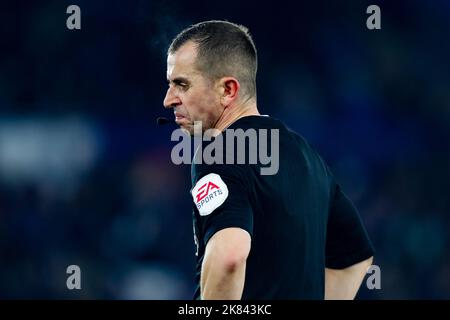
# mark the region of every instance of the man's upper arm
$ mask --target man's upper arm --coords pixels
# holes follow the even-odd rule
[[[233,228],[228,228],[222,229],[214,234],[209,240],[206,246],[205,255],[205,260],[209,258],[210,255],[214,255],[224,261],[225,265],[231,268],[238,263],[246,260],[250,251],[251,243],[251,238],[248,232],[240,228],[231,227]]]
[[[253,215],[249,199],[248,183],[242,170],[242,167],[226,165],[216,165],[214,166],[200,167],[199,177],[191,191],[194,204],[199,215],[199,220],[202,231],[204,244],[206,245],[211,237],[217,232],[226,228],[239,228],[247,232],[251,236],[253,232]]]

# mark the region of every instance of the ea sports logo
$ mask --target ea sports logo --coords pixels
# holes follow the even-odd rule
[[[209,193],[209,191],[216,189],[219,189],[219,187],[215,184],[213,182],[209,181],[209,182],[200,187],[197,194],[197,202],[199,202],[206,197]]]
[[[210,214],[216,209],[224,203],[228,196],[228,189],[225,183],[218,174],[210,173],[199,180],[195,185],[191,191],[191,194],[196,207],[200,215],[201,216],[205,216]]]

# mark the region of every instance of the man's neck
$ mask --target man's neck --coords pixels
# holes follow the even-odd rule
[[[220,131],[219,132],[223,131],[227,128],[233,123],[239,119],[243,117],[255,115],[260,115],[260,114],[257,108],[256,102],[252,101],[245,105],[231,107],[225,109],[222,115],[217,122],[214,128]]]

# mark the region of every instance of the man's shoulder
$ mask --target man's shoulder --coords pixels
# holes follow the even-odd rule
[[[191,175],[192,183],[194,184],[203,177],[209,174],[217,174],[221,176],[233,177],[239,179],[240,177],[244,177],[248,175],[247,172],[249,166],[245,164],[241,164],[233,163],[229,164],[225,163],[216,163],[210,164],[193,162],[191,165]]]
[[[287,125],[281,120],[277,118],[267,115],[261,115],[257,116],[249,116],[241,118],[231,125],[228,129],[244,129],[242,130],[251,129],[259,129],[278,130],[279,134],[281,138],[286,138],[293,139],[298,142],[299,142],[305,146],[309,145],[305,138],[303,136]]]
[[[228,127],[228,129],[248,129],[252,128],[257,129],[262,128],[271,129],[271,128],[275,129],[286,128],[282,121],[268,115],[251,115],[240,118]]]

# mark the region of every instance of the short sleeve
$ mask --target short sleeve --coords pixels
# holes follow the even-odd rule
[[[252,236],[253,232],[253,215],[249,199],[247,179],[245,175],[245,169],[238,165],[210,165],[208,166],[197,166],[197,177],[191,193],[194,205],[198,213],[198,218],[199,226],[202,230],[204,245],[217,232],[223,229],[231,227],[236,227],[245,230]]]
[[[373,247],[356,208],[343,192],[339,184],[335,184],[334,196],[330,208],[327,227],[326,250],[326,267],[334,269],[342,269],[370,258],[374,253]]]

